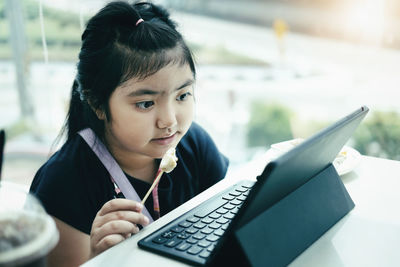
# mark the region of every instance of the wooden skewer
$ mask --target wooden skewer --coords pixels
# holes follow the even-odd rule
[[[148,191],[142,200],[141,203],[143,205],[154,188],[158,183],[164,171],[168,173],[172,171],[175,168],[177,159],[175,153],[175,148],[170,148],[163,157],[161,161],[159,170],[153,183]]]
[[[160,179],[162,175],[165,172],[161,170],[160,170],[153,183],[148,191],[144,197],[141,202],[141,203],[143,206],[145,202],[152,191]]]

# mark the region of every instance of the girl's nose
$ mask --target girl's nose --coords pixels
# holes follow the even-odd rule
[[[157,120],[157,127],[161,129],[168,128],[170,128],[176,125],[177,123],[176,116],[176,112],[173,107],[172,105],[165,105],[167,106],[163,109],[160,109]]]

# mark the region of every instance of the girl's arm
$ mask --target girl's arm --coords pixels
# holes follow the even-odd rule
[[[78,266],[87,261],[90,257],[90,236],[74,228],[60,220],[54,217],[53,217],[60,235],[59,241],[55,248],[50,252],[47,259],[49,267],[57,266],[62,267]]]

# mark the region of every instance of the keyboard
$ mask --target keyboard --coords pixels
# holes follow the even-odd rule
[[[192,264],[200,265],[204,265],[219,240],[235,216],[249,192],[254,182],[247,180],[243,180],[200,204],[193,209],[182,215],[138,242],[139,247],[160,254]]]

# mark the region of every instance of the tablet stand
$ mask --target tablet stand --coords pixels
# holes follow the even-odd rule
[[[217,254],[212,261],[212,265],[219,266],[225,265],[232,266],[286,266],[305,250],[353,208],[354,204],[343,184],[333,165],[331,164],[325,169],[301,186],[243,226],[235,230],[225,244]]]

